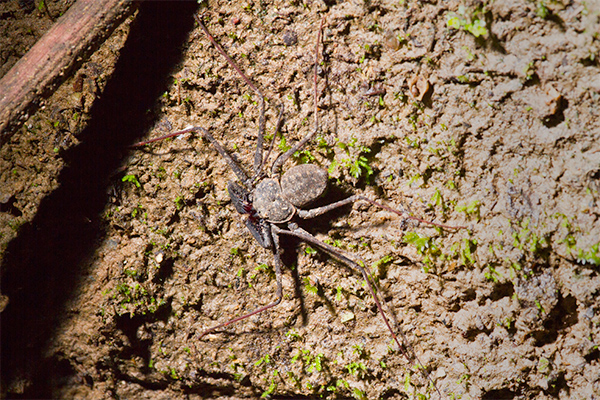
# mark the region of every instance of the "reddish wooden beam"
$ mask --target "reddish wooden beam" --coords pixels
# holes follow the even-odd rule
[[[132,13],[135,7],[131,0],[78,0],[63,16],[59,18],[51,28],[9,71],[0,81],[0,145],[4,144],[28,117],[28,113],[38,105],[40,99],[53,90],[66,79],[70,70],[82,64],[85,58],[103,42],[124,19]]]

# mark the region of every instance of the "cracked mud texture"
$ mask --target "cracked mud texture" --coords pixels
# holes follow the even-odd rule
[[[205,127],[250,171],[258,126],[257,97],[213,47],[190,16],[195,10],[191,4],[146,2],[129,27],[126,23],[84,67],[100,73],[76,73],[47,103],[46,111],[69,99],[77,78],[92,86],[89,106],[77,109],[87,126],[73,126],[73,118],[54,120],[42,110],[2,149],[1,193],[3,397],[106,398],[223,398],[266,397],[528,399],[598,398],[600,391],[600,258],[599,247],[600,133],[599,2],[414,2],[211,2],[204,19],[210,32],[267,97],[267,134],[273,134],[280,103],[285,107],[284,142],[277,140],[276,151],[312,130],[314,49],[321,17],[325,17],[318,77],[320,134],[283,168],[309,160],[329,171],[329,190],[319,206],[359,192],[421,218],[467,229],[441,231],[359,202],[300,225],[311,233],[362,259],[377,281],[385,310],[417,359],[406,359],[394,344],[359,274],[294,240],[284,240],[284,298],[280,306],[197,340],[201,331],[267,303],[276,297],[272,256],[256,243],[231,203],[225,187],[235,176],[207,141],[190,134],[131,150],[128,145],[193,125]],[[75,138],[62,147],[60,137]]]

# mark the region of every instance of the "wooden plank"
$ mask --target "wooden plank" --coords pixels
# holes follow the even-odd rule
[[[11,69],[0,81],[0,146],[5,143],[38,105],[40,100],[66,79],[70,70],[81,65],[86,57],[94,51],[135,8],[134,3],[130,0],[78,0],[50,29]]]

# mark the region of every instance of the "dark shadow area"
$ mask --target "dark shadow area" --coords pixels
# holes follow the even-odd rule
[[[303,266],[298,266],[298,254],[300,242],[297,239],[289,237],[285,235],[280,235],[279,238],[280,242],[280,246],[283,251],[281,255],[282,267],[282,273],[284,274],[289,273],[285,270],[287,269],[291,275],[294,282],[294,292],[293,296],[299,300],[299,312],[302,320],[302,324],[305,325],[308,323],[308,313],[302,289],[303,284],[300,277],[299,270]]]
[[[586,362],[590,363],[594,361],[600,360],[600,349],[596,348],[595,348],[586,355],[584,357],[586,361]]]
[[[172,299],[169,298],[165,303],[159,306],[155,312],[150,313],[143,315],[135,315],[125,314],[121,315],[116,318],[116,329],[120,330],[129,339],[127,345],[125,345],[118,355],[118,359],[123,360],[127,360],[132,359],[137,356],[144,360],[145,373],[153,373],[152,369],[149,367],[151,359],[151,354],[150,347],[152,343],[151,334],[140,337],[139,333],[140,329],[147,331],[152,329],[145,326],[146,322],[151,324],[157,321],[167,321],[172,312]],[[111,341],[111,338],[106,339]]]
[[[480,45],[485,46],[489,46],[490,49],[501,54],[508,54],[501,40],[497,36],[494,32],[493,26],[495,23],[493,13],[487,10],[483,15],[485,21],[488,28],[488,33],[489,39],[486,40],[484,36],[475,39]]]
[[[43,201],[32,223],[23,227],[18,238],[10,243],[2,267],[1,291],[11,299],[1,316],[1,371],[3,395],[12,398],[51,398],[52,383],[69,378],[61,375],[70,369],[57,366],[57,360],[44,358],[44,348],[65,312],[65,304],[73,294],[103,232],[100,216],[107,201],[110,176],[120,166],[128,145],[143,134],[153,122],[154,114],[147,111],[154,109],[156,100],[169,87],[168,74],[182,57],[182,48],[187,42],[188,33],[194,26],[193,14],[197,8],[197,1],[142,2],[115,70],[102,95],[93,106],[90,124],[79,136],[82,143],[65,154],[66,167],[59,176],[60,187]]]
[[[536,346],[540,347],[552,343],[556,341],[560,332],[565,329],[576,324],[578,321],[577,304],[577,299],[570,294],[564,297],[559,291],[558,304],[553,308],[544,324],[544,329],[542,330],[532,332],[532,336],[534,337]]]
[[[298,217],[295,217],[294,221],[301,227],[313,235],[320,233],[328,233],[332,228],[332,222],[347,216],[352,208],[354,204],[349,204],[334,209],[324,214],[314,218],[308,219],[302,219]],[[335,185],[334,186],[330,180],[327,190],[324,195],[303,209],[308,210],[325,206],[340,201],[349,197],[354,194]],[[364,204],[364,202],[360,202],[360,204]]]
[[[553,114],[547,116],[542,119],[543,124],[547,127],[550,128],[554,127],[561,123],[565,121],[564,111],[569,107],[569,103],[567,99],[561,97],[557,102],[555,110]]]
[[[468,288],[463,291],[461,295],[450,300],[448,304],[448,309],[453,312],[457,312],[463,307],[464,303],[475,300],[477,296],[477,292],[472,288]]]
[[[563,392],[568,396],[571,390],[569,386],[565,377],[565,371],[560,371],[554,374],[549,377],[548,382],[549,383],[548,388],[545,392],[548,396],[553,396],[551,397],[559,398],[559,393]]]
[[[11,214],[16,217],[18,217],[22,215],[22,213],[20,209],[15,206],[15,200],[16,202],[15,196],[11,196],[8,200],[3,203],[0,203],[0,212],[6,212]]]
[[[521,395],[508,388],[504,388],[502,389],[498,389],[483,393],[482,400],[507,400],[517,398]]]
[[[505,297],[512,297],[514,293],[514,286],[511,281],[501,282],[497,282],[494,284],[493,289],[489,296],[492,301],[498,301]]]

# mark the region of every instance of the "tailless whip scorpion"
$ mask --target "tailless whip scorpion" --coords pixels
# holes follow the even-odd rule
[[[408,360],[416,359],[415,355],[410,356],[387,318],[374,287],[374,283],[364,268],[364,262],[358,257],[351,256],[340,251],[331,245],[321,241],[295,223],[293,218],[308,219],[317,217],[334,209],[359,201],[363,201],[402,217],[446,229],[456,229],[460,228],[426,221],[396,210],[362,195],[354,195],[328,205],[310,209],[304,209],[323,195],[327,187],[328,173],[314,164],[303,164],[297,165],[280,174],[283,165],[295,153],[303,148],[316,134],[319,130],[317,99],[317,72],[319,49],[323,27],[323,18],[319,29],[315,50],[314,73],[314,128],[291,148],[277,157],[268,170],[265,165],[273,148],[274,142],[281,126],[283,107],[281,107],[274,135],[266,154],[263,157],[265,136],[265,97],[210,34],[200,18],[196,15],[197,22],[214,47],[223,55],[231,67],[235,69],[243,81],[259,96],[260,113],[257,140],[252,175],[248,175],[237,162],[213,136],[204,127],[191,127],[146,141],[134,144],[133,147],[144,146],[157,141],[187,133],[198,133],[208,140],[224,159],[237,177],[237,181],[229,181],[227,188],[232,203],[238,213],[245,216],[245,225],[259,245],[271,252],[274,260],[277,287],[274,301],[245,314],[221,323],[203,331],[197,338],[201,339],[208,334],[276,306],[282,301],[282,267],[280,241],[280,235],[290,236],[320,249],[338,261],[360,272],[367,285],[378,310],[393,339]],[[439,391],[427,374],[427,378],[439,393]]]

